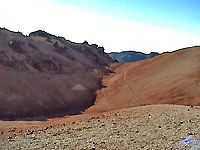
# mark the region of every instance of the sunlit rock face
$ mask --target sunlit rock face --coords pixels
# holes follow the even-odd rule
[[[20,33],[15,33],[1,27],[0,32],[0,102],[1,106],[0,113],[0,119],[15,119],[25,117],[44,116],[51,116],[57,113],[68,112],[78,113],[93,104],[96,96],[95,91],[101,88],[101,80],[103,75],[109,73],[107,67],[112,61],[101,47],[90,45],[86,42],[78,44],[79,43],[74,43],[61,37],[57,37],[41,30],[32,33],[28,36],[25,36]]]

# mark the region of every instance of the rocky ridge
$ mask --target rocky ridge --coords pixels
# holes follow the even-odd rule
[[[103,75],[110,72],[108,66],[112,61],[104,51],[104,48],[94,44],[90,45],[85,41],[84,43],[74,43],[61,37],[57,37],[41,30],[32,33],[28,36],[25,36],[20,33],[12,32],[6,29],[1,28],[0,31],[0,89],[0,105],[1,103],[0,116],[1,119],[11,119],[40,116],[50,116],[56,113],[68,112],[65,114],[76,114],[93,104],[96,96],[95,91],[101,88],[101,82]]]

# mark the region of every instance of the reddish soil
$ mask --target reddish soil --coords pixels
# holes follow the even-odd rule
[[[166,53],[156,57],[150,59],[132,63],[127,63],[123,64],[117,63],[111,65],[111,69],[112,69],[114,73],[104,76],[102,83],[104,87],[96,92],[97,96],[95,104],[79,115],[67,116],[60,118],[49,119],[46,121],[0,121],[0,131],[3,131],[3,134],[0,134],[1,137],[13,136],[13,134],[18,134],[23,135],[27,133],[27,130],[33,130],[36,132],[40,129],[52,126],[56,126],[66,124],[78,121],[87,119],[94,116],[111,111],[129,107],[134,107],[146,105],[165,104],[187,105],[192,106],[200,106],[200,99],[199,101],[200,94],[200,47],[193,47],[176,51],[172,53]]]
[[[104,77],[103,82],[104,88],[103,88],[97,92],[97,98],[94,106],[93,106],[85,112],[103,112],[123,108],[130,107],[134,107],[146,105],[163,104],[172,104],[194,106],[200,106],[200,99],[199,101],[200,94],[200,47],[195,47],[191,48],[188,48],[173,52],[174,53],[166,53],[147,60],[140,61],[131,63],[117,64],[113,64],[111,68],[112,68],[114,73],[110,75]]]

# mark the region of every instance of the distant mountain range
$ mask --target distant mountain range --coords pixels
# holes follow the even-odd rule
[[[152,52],[149,54],[145,54],[140,52],[130,51],[123,51],[125,52],[121,52],[119,53],[113,52],[108,54],[109,56],[112,60],[116,60],[120,62],[132,62],[146,59],[154,57],[159,55],[159,53]]]

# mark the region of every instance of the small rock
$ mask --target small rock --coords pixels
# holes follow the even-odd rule
[[[139,133],[139,131],[137,130],[134,132]]]

